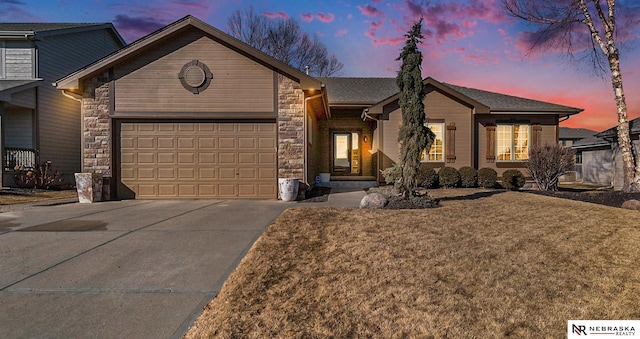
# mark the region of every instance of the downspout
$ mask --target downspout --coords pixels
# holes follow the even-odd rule
[[[307,105],[309,100],[315,99],[323,96],[323,94],[322,93],[315,95],[311,96],[304,99],[303,112],[303,136],[304,134],[303,143],[304,141],[303,150],[304,159],[303,174],[303,182],[308,186],[310,186],[308,180],[308,142],[307,138],[308,134],[307,117]]]

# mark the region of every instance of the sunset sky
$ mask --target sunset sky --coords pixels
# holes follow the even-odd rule
[[[133,41],[186,15],[190,14],[223,31],[227,31],[227,19],[235,10],[253,7],[255,11],[273,20],[289,17],[296,19],[305,32],[318,34],[331,52],[345,65],[341,76],[366,77],[394,77],[400,65],[395,61],[404,43],[404,35],[415,21],[424,16],[423,33],[425,37],[421,49],[424,56],[423,77],[431,76],[439,81],[582,108],[584,112],[570,118],[562,126],[587,128],[600,131],[616,125],[616,110],[610,78],[594,75],[588,65],[570,61],[552,52],[531,54],[526,40],[528,27],[504,14],[500,0],[428,0],[418,1],[346,0],[329,1],[211,0],[154,0],[150,1],[96,0],[0,0],[0,20],[4,22],[112,22],[128,43]],[[640,117],[640,56],[639,41],[640,27],[628,27],[622,54],[622,71],[630,119]],[[640,4],[635,7],[627,10],[640,12]]]

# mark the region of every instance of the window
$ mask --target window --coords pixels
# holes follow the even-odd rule
[[[523,161],[528,159],[528,153],[530,138],[530,126],[527,124],[496,124],[496,137],[497,159],[499,161]]]
[[[426,126],[434,133],[436,137],[430,149],[428,155],[424,150],[421,159],[422,161],[433,162],[444,162],[444,135],[445,123],[427,123]]]

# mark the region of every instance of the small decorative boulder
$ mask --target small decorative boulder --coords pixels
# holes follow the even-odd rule
[[[384,195],[377,193],[368,194],[361,200],[359,208],[362,209],[380,209],[385,207],[388,203],[388,199]]]
[[[621,207],[625,209],[635,210],[639,210],[640,212],[640,201],[632,199],[624,202]]]

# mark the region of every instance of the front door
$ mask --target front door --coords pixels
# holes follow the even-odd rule
[[[332,175],[339,176],[360,175],[361,171],[360,137],[361,133],[358,131],[354,131],[342,132],[333,132],[332,145]]]

